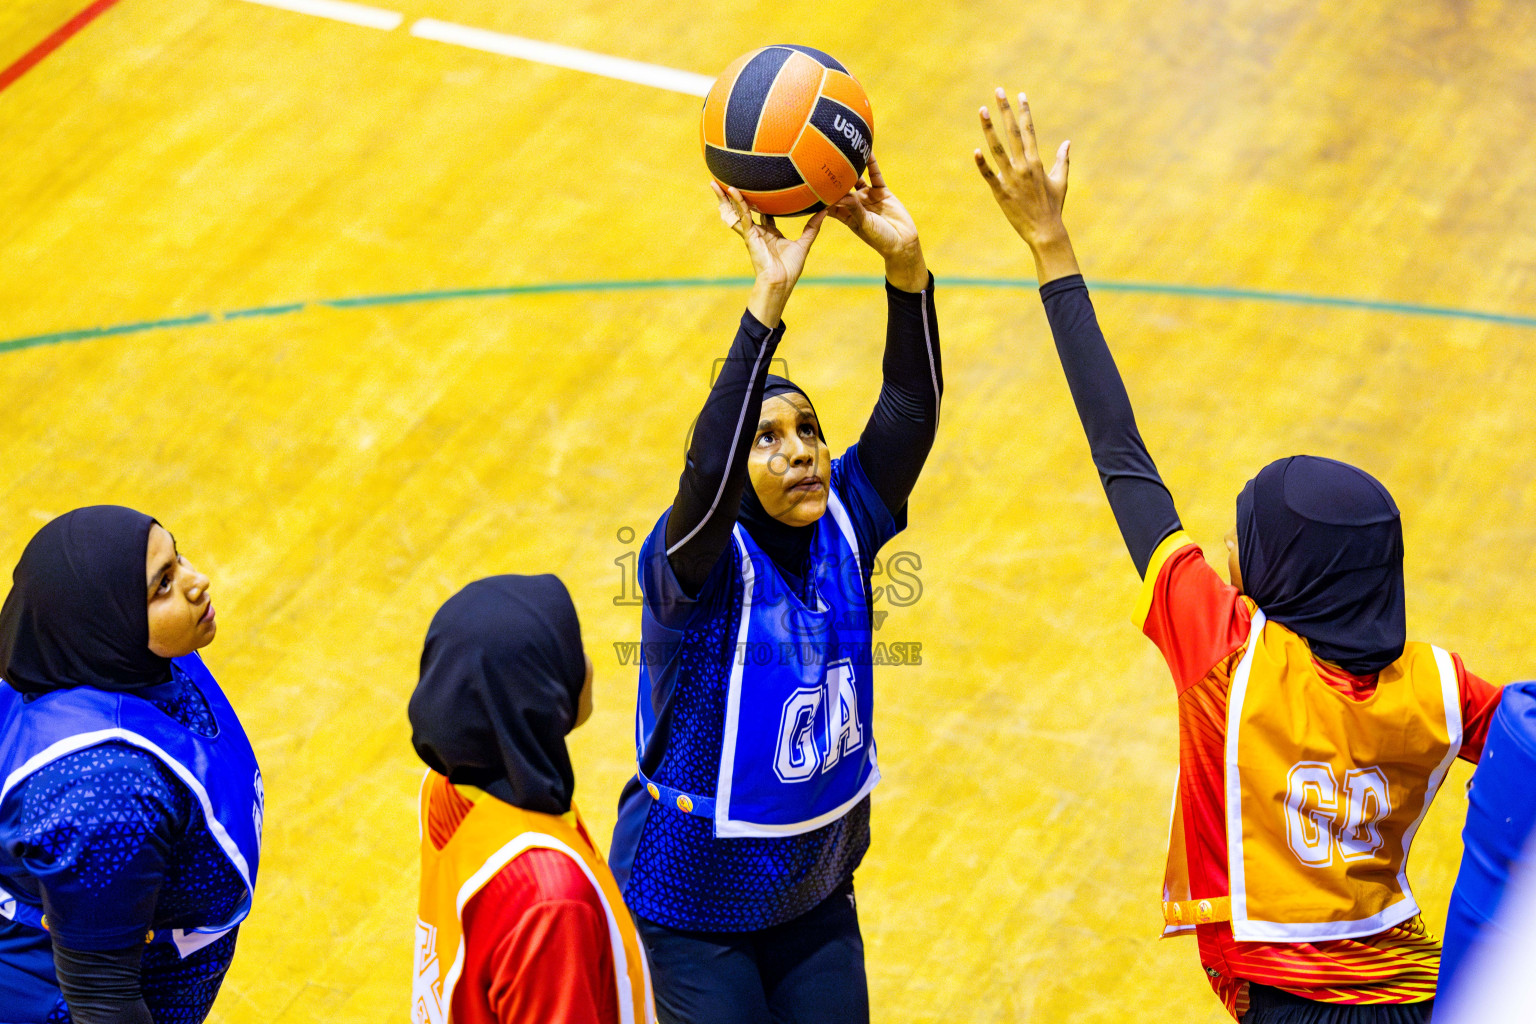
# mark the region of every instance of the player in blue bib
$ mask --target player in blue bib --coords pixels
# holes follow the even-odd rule
[[[932,288],[914,224],[870,160],[869,183],[810,220],[797,240],[784,239],[768,217],[757,223],[739,193],[716,190],[722,219],[743,237],[757,274],[747,309],[695,427],[676,499],[656,524],[641,550],[642,639],[637,716],[637,772],[622,794],[610,860],[650,956],[659,1020],[695,1024],[854,1022],[868,1019],[868,996],[851,878],[869,844],[869,794],[879,780],[873,699],[871,577],[879,549],[905,526],[907,501],[935,437],[942,383]],[[768,370],[784,331],[779,317],[827,215],[844,223],[886,259],[888,326],[880,397],[858,443],[833,460],[811,401],[799,387]]]
[[[196,1024],[207,1016],[233,955],[239,925],[250,911],[259,858],[264,796],[257,762],[239,720],[198,654],[217,632],[208,579],[181,557],[170,534],[152,518],[117,505],[77,509],[46,524],[26,546],[0,616],[0,933],[0,1020],[8,1024],[59,1024],[73,1020],[122,1024]]]

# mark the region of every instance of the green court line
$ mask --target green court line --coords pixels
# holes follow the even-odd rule
[[[1472,320],[1522,327],[1536,327],[1536,317],[1461,308],[1320,295],[1306,293],[1130,281],[1097,281],[1089,283],[1094,290],[1111,292],[1148,294],[1241,301],[1255,301],[1352,309],[1375,312]],[[977,287],[1034,287],[1034,282],[976,278],[954,278],[945,280],[946,285]]]
[[[232,311],[227,311],[221,314],[221,319],[232,319],[284,315],[300,311],[306,307],[305,302],[288,304],[257,307]]]
[[[432,290],[290,303],[151,321],[71,330],[0,341],[0,352],[209,323],[221,320],[290,315],[315,307],[350,309],[454,300],[552,294],[606,293],[699,288],[748,287],[753,279],[746,277],[744,277],[552,282],[510,286]],[[1358,310],[1381,313],[1478,321],[1523,328],[1536,328],[1536,316],[1460,308],[1280,291],[1132,281],[1093,281],[1090,286],[1097,291],[1232,301],[1249,301]],[[1025,290],[1034,291],[1037,285],[1033,279],[954,277],[939,280],[945,287]],[[830,287],[879,286],[884,278],[869,276],[825,276],[801,280],[800,285]]]
[[[206,313],[191,316],[110,326],[81,329],[0,341],[0,353],[33,347],[50,345],[116,335],[120,335],[213,322],[213,315]]]

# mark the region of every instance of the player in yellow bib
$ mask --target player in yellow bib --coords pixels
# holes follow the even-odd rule
[[[644,952],[613,876],[571,800],[575,781],[563,737],[591,714],[592,664],[583,651],[576,611],[562,582],[548,576],[497,576],[471,583],[440,608],[427,634],[420,679],[409,706],[415,749],[429,767],[419,795],[421,878],[411,1002],[411,1024],[654,1024],[655,1016]]]
[[[1049,173],[1040,160],[1027,104],[1018,118],[999,89],[1002,136],[983,107],[982,126],[996,171],[980,149],[975,160],[1007,217],[1031,248],[1056,346],[1112,510],[1143,582],[1135,623],[1157,644],[1175,677],[1180,729],[1180,770],[1163,896],[1165,934],[1195,934],[1203,968],[1227,1009],[1245,1024],[1421,1024],[1429,1019],[1440,947],[1424,926],[1405,871],[1413,836],[1455,756],[1477,760],[1499,693],[1443,649],[1406,641],[1402,533],[1398,510],[1386,488],[1363,470],[1332,460],[1299,455],[1269,464],[1241,491],[1228,544],[1230,584],[1219,577],[1187,534],[1138,432],[1128,397],[1102,334],[1062,220],[1069,148],[1063,144]]]

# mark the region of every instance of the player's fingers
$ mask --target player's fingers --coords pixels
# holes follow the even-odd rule
[[[997,102],[998,118],[1002,123],[1004,141],[1009,144],[1009,158],[1015,162],[1021,159],[1028,159],[1029,150],[1021,138],[1019,122],[1003,88],[998,86],[995,93]]]
[[[838,202],[847,204],[843,208],[848,212],[848,218],[846,222],[848,226],[857,230],[864,222],[868,214],[863,197],[855,191]]]
[[[1058,185],[1065,192],[1069,171],[1070,161],[1070,140],[1066,140],[1059,147],[1054,165],[1050,173],[1050,179]]]
[[[995,195],[1001,196],[1002,192],[1001,182],[979,148],[973,151],[974,160],[982,177],[992,189]]]
[[[815,239],[829,213],[828,209],[824,208],[812,216],[803,229],[798,241],[803,247],[808,247]]]
[[[731,197],[715,182],[711,182],[710,187],[717,201],[717,211],[723,223],[734,230],[740,230],[740,215]]]
[[[737,218],[735,226],[738,231],[745,234],[753,224],[750,208],[738,189],[731,187],[726,190]]]
[[[983,133],[994,160],[997,164],[999,172],[1004,168],[1012,166],[1010,155],[999,138],[987,108],[983,105],[979,112]]]
[[[1020,110],[1020,117],[1022,124],[1022,133],[1021,138],[1025,159],[1031,163],[1039,163],[1035,128],[1033,124],[1031,111],[1025,94],[1021,91],[1018,95]]]
[[[877,158],[871,153],[868,160],[867,171],[870,186],[875,189],[883,190],[887,188],[885,180],[879,166]]]

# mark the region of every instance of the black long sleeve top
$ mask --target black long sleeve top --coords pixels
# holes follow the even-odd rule
[[[696,423],[667,527],[667,556],[674,572],[687,593],[696,594],[728,544],[748,478],[747,464],[771,360],[784,331],[783,324],[771,331],[746,312],[727,356]],[[904,506],[930,450],[936,431],[943,383],[937,322],[933,304],[932,276],[918,294],[903,291],[887,284],[888,320],[881,392],[859,440],[861,466],[884,504],[894,514]]]
[[[1073,275],[1044,284],[1040,290],[1060,360],[1107,498],[1139,575],[1144,575],[1152,555],[1162,540],[1182,527],[1175,506],[1138,431],[1129,397],[1097,319],[1082,275]]]

